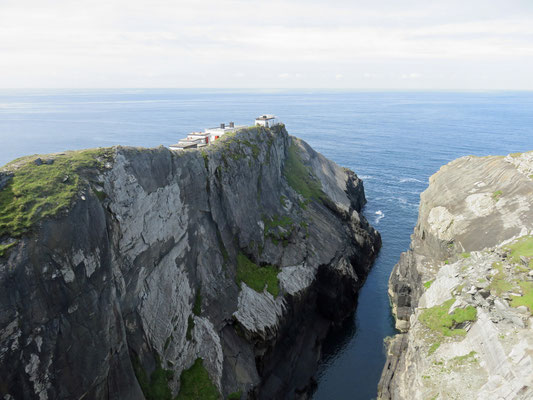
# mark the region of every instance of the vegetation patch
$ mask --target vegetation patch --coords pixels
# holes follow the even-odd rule
[[[8,250],[12,247],[17,243],[15,240],[14,242],[7,244],[0,245],[0,257],[4,257],[7,251]]]
[[[82,174],[91,170],[104,168],[105,163],[111,159],[113,150],[108,148],[77,151],[56,155],[48,162],[38,162],[34,159],[28,158],[18,167],[14,169],[13,176],[7,186],[0,190],[0,236],[20,237],[23,233],[30,229],[32,225],[44,218],[53,216],[70,206],[72,200],[83,186]],[[15,162],[7,165],[16,165]]]
[[[193,306],[193,312],[196,316],[200,316],[201,312],[202,298],[200,289],[199,288],[196,292],[194,305]]]
[[[501,197],[503,194],[504,193],[500,190],[493,192],[492,197],[492,198],[494,201],[498,201]]]
[[[475,351],[471,351],[471,352],[465,355],[455,357],[450,360],[453,364],[458,365],[469,363],[472,363],[477,361],[476,356],[477,352]]]
[[[203,358],[198,358],[190,368],[183,371],[180,377],[180,390],[175,400],[216,400],[220,398],[220,395],[216,387],[212,382],[207,371],[203,365]]]
[[[201,153],[202,156],[204,161],[204,165],[207,171],[209,169],[208,166],[209,160],[207,152],[204,150],[202,150]]]
[[[427,289],[429,289],[432,284],[435,280],[436,279],[431,279],[433,280],[430,280],[424,283],[423,286]]]
[[[433,343],[430,347],[428,353],[428,355],[432,355],[440,346],[441,344],[440,340],[439,342]]]
[[[242,281],[251,288],[260,293],[265,289],[275,297],[279,294],[279,281],[277,276],[279,272],[278,268],[270,265],[261,267],[252,262],[248,257],[241,252],[237,256],[237,270],[236,281],[239,286]]]
[[[461,255],[462,258],[470,258],[471,254],[472,253],[467,252],[463,252]]]
[[[246,148],[251,149],[252,157],[257,160],[260,154],[260,147],[256,144],[247,139],[244,139],[242,135],[237,136],[237,133],[244,132],[248,132],[257,134],[261,131],[252,127],[245,130],[240,130],[226,133],[213,143],[213,147],[222,148],[226,156],[234,160],[238,160],[246,158],[248,156],[244,150]]]
[[[172,393],[169,387],[168,383],[174,376],[173,371],[162,368],[160,358],[156,356],[156,367],[149,377],[141,364],[137,356],[132,357],[132,363],[136,377],[143,392],[147,400],[172,400]]]
[[[498,271],[493,277],[491,282],[488,288],[490,291],[494,291],[498,296],[505,292],[510,291],[513,287],[512,283],[509,282],[503,270],[502,262],[496,262],[492,264],[492,267]]]
[[[276,215],[270,218],[263,216],[264,230],[264,238],[270,238],[276,246],[280,241],[285,248],[289,244],[289,239],[294,229],[294,223],[292,219],[287,216],[282,216]]]
[[[228,395],[227,399],[230,400],[240,400],[242,396],[242,391],[240,390],[235,392],[234,392]]]
[[[453,297],[442,304],[426,309],[420,315],[419,320],[427,327],[433,331],[438,332],[445,336],[449,336],[466,335],[466,330],[457,327],[458,325],[468,321],[475,321],[477,317],[477,310],[473,306],[469,306],[464,309],[456,309],[451,314],[447,313],[455,301]]]
[[[326,196],[322,190],[321,184],[316,177],[306,165],[303,162],[300,155],[298,146],[293,143],[288,150],[288,155],[285,161],[283,169],[283,174],[288,183],[293,189],[307,200],[325,200]]]
[[[525,236],[515,241],[513,244],[511,244],[506,248],[510,251],[511,261],[516,263],[520,263],[521,261],[520,257],[533,258],[533,236]],[[532,266],[531,262],[529,265]]]
[[[529,311],[533,313],[533,282],[521,281],[519,284],[523,291],[523,296],[511,296],[511,304],[513,307],[524,306],[528,307]]]

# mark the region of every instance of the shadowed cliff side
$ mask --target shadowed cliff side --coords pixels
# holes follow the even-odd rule
[[[283,125],[272,128],[249,128],[227,135],[202,150],[174,153],[165,148],[145,149],[119,147],[21,158],[5,166],[0,177],[0,308],[0,394],[5,398],[189,399],[194,398],[305,398],[320,354],[320,344],[331,325],[339,323],[354,310],[357,293],[381,244],[379,235],[359,213],[365,201],[362,183],[353,172],[343,169],[312,150],[306,143],[288,135]]]

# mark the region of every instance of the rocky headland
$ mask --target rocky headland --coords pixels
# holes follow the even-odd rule
[[[399,333],[389,342],[388,357],[379,386],[379,399],[532,399],[533,393],[533,152],[499,157],[463,157],[448,164],[431,177],[428,189],[422,193],[418,220],[409,250],[402,254],[390,277],[389,292]]]
[[[0,398],[5,399],[261,399],[306,398],[320,354],[321,342],[332,325],[339,323],[354,311],[357,293],[380,247],[380,237],[360,213],[365,201],[362,181],[353,173],[324,158],[279,125],[273,128],[248,128],[226,135],[207,148],[175,153],[163,147],[151,149],[119,147],[20,158],[6,165],[0,173]],[[500,206],[511,199],[504,185]],[[514,312],[525,325],[524,314]]]

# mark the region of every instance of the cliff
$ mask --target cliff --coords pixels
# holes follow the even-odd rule
[[[418,220],[409,250],[401,256],[390,277],[389,292],[398,329],[402,332],[394,337],[389,345],[388,358],[378,387],[380,399],[531,399],[533,394],[533,209],[531,202],[533,195],[533,152],[499,157],[465,157],[449,163],[431,177],[428,189],[422,193]]]
[[[205,149],[175,153],[163,147],[152,149],[118,147],[21,158],[3,167],[0,177],[0,395],[4,399],[147,399],[286,398],[305,397],[320,354],[320,345],[330,326],[340,322],[354,310],[357,293],[381,244],[379,235],[359,213],[365,202],[363,186],[355,174],[322,157],[299,139],[289,136],[282,125],[270,129],[250,128],[225,136]]]

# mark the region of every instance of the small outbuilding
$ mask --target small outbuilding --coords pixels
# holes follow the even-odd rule
[[[265,114],[260,116],[255,119],[255,124],[256,126],[260,126],[267,127],[268,128],[281,123],[277,118],[275,115],[267,114]]]
[[[196,142],[192,142],[180,141],[179,143],[171,145],[169,147],[170,150],[179,151],[196,148],[198,147],[198,144]]]

